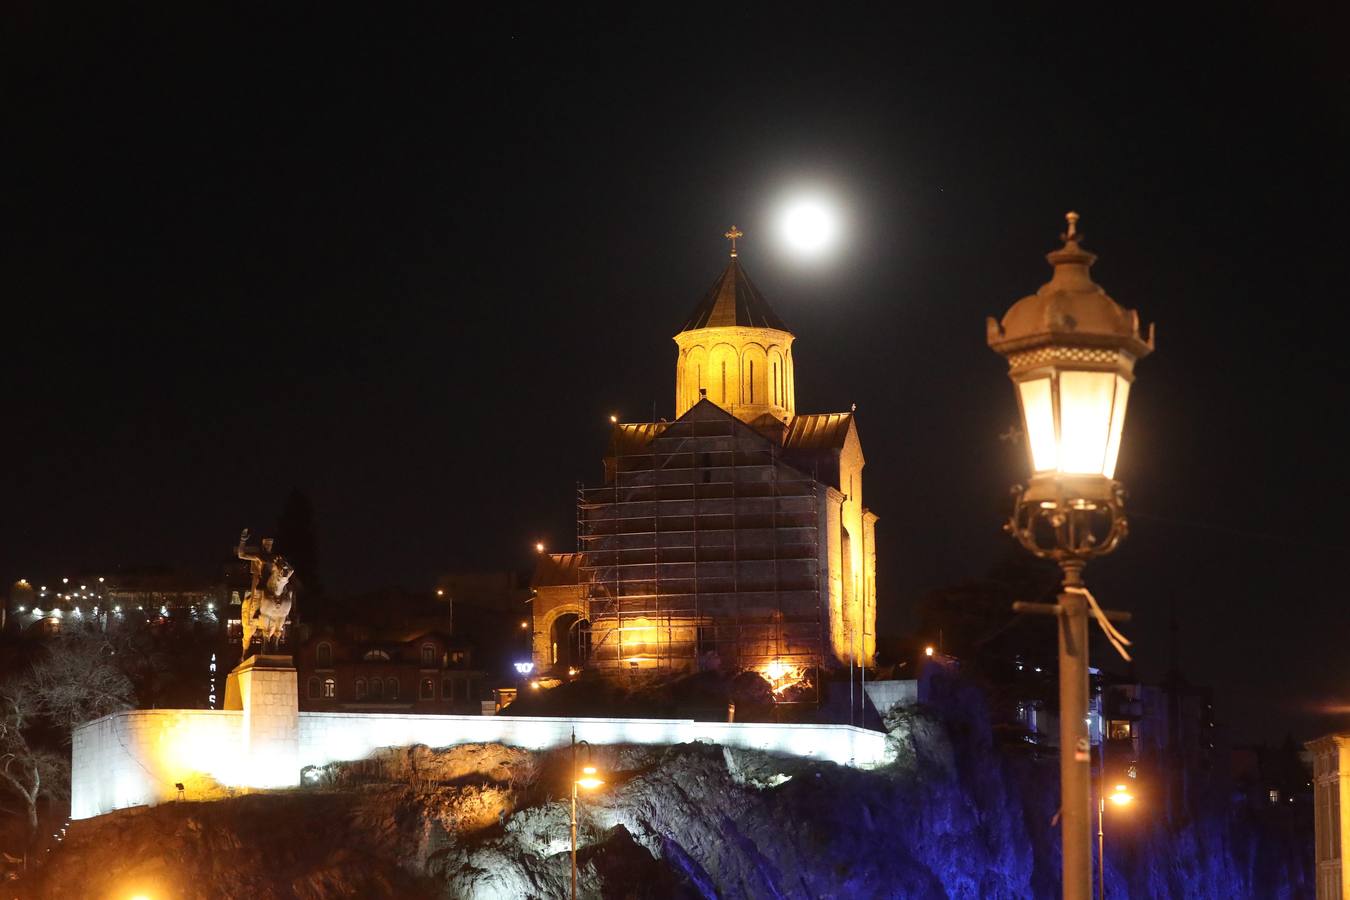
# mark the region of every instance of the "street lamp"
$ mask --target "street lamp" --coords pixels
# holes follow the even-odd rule
[[[1127,642],[1108,620],[1125,621],[1128,615],[1102,611],[1083,585],[1082,570],[1090,558],[1111,552],[1127,534],[1123,488],[1114,478],[1135,362],[1155,349],[1152,326],[1146,340],[1141,334],[1137,312],[1123,308],[1093,282],[1089,271],[1097,256],[1082,249],[1077,213],[1069,212],[1063,247],[1047,255],[1054,274],[1035,294],[1017,301],[1000,320],[987,319],[987,344],[1007,359],[1019,404],[1031,471],[1029,485],[1014,489],[1015,508],[1005,528],[1034,556],[1056,560],[1063,572],[1063,590],[1056,604],[1016,603],[1014,611],[1053,614],[1059,619],[1060,745],[1062,797],[1063,895],[1074,900],[1088,900],[1091,884],[1087,634],[1089,608],[1122,656]]]
[[[1108,799],[1115,805],[1119,807],[1126,807],[1135,799],[1125,784],[1117,784],[1112,794],[1107,795],[1105,791],[1104,770],[1105,766],[1104,751],[1103,746],[1102,764],[1099,776],[1098,830],[1097,834],[1098,842],[1097,850],[1098,870],[1098,900],[1104,900],[1104,818],[1105,804]]]
[[[577,894],[577,807],[578,786],[591,791],[605,783],[597,777],[597,769],[589,764],[583,768],[581,778],[577,778],[577,751],[579,746],[586,745],[588,760],[590,753],[590,745],[586,740],[578,741],[575,737],[575,729],[572,729],[572,773],[570,830],[571,834],[571,899],[576,900]]]

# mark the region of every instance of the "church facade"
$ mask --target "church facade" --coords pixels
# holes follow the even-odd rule
[[[674,421],[615,423],[606,456],[604,484],[580,489],[578,500],[579,553],[558,556],[555,564],[541,566],[535,584],[534,649],[537,671],[582,665],[611,673],[758,670],[777,688],[797,681],[810,671],[871,664],[875,651],[875,516],[863,502],[863,455],[854,413],[798,414],[795,401],[794,337],[748,278],[733,248],[732,259],[674,338],[677,348]]]

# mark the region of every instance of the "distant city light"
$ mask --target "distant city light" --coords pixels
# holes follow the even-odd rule
[[[931,645],[927,645],[924,649],[925,656],[929,657],[933,657],[935,653],[935,648]]]
[[[612,413],[609,418],[612,424],[618,424],[618,416]]]
[[[524,629],[528,628],[528,621],[521,621],[520,624],[520,629]]]
[[[436,594],[439,598],[440,597],[444,596],[444,590],[439,588],[436,590]]]
[[[543,553],[545,549],[545,546],[543,542],[536,542],[535,545],[536,552]]]

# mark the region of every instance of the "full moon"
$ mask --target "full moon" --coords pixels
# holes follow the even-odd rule
[[[782,235],[788,245],[795,251],[809,257],[820,256],[832,247],[838,235],[839,225],[836,213],[827,203],[815,198],[802,198],[788,203],[783,210],[780,225]]]

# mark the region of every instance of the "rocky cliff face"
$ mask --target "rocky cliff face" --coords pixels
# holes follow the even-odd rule
[[[892,768],[870,772],[707,745],[593,748],[592,759],[607,784],[580,799],[579,890],[584,897],[1009,898],[1058,896],[1058,840],[1050,825],[1058,795],[1056,763],[1000,753],[993,744],[980,709],[949,703],[947,715],[917,709],[898,712],[889,722],[900,759]],[[568,788],[571,762],[568,752],[536,754],[492,744],[435,751],[420,747],[387,752],[376,759],[308,772],[305,789],[132,810],[74,824],[65,843],[24,891],[31,897],[272,897],[567,897],[570,877]],[[1310,897],[1311,848],[1232,816],[1216,814],[1174,831],[1144,817],[1108,844],[1108,892],[1112,897]]]

